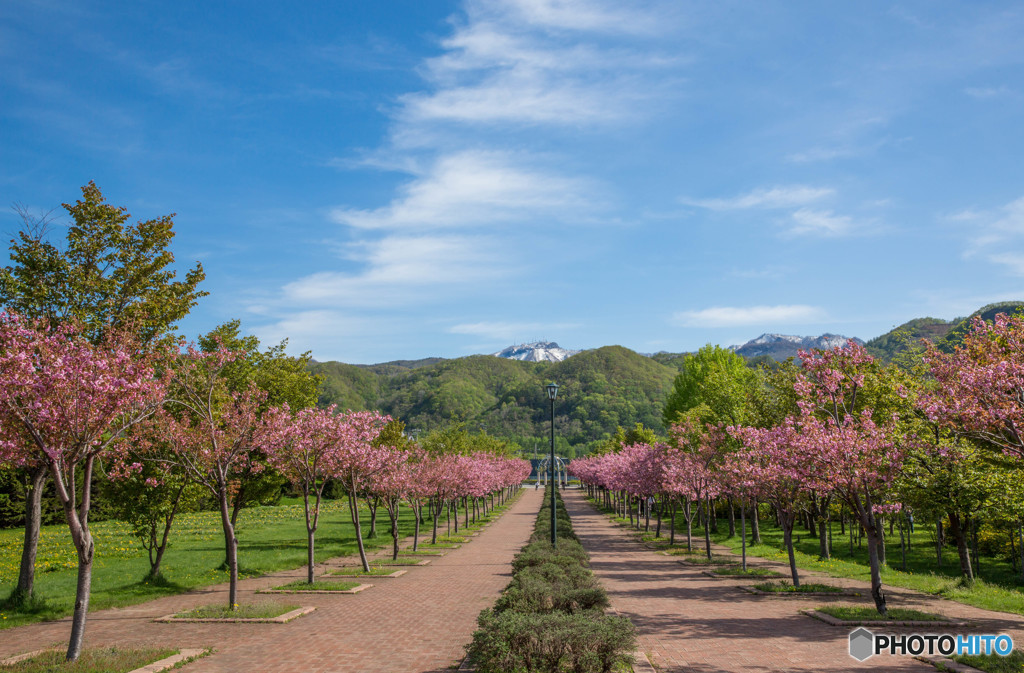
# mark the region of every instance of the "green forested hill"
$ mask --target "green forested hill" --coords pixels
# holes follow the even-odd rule
[[[531,438],[543,439],[548,433],[549,405],[543,385],[553,380],[561,386],[555,408],[557,433],[571,444],[587,444],[613,434],[618,426],[631,427],[638,422],[660,429],[660,412],[678,370],[616,345],[582,352],[560,363],[533,363],[479,355],[424,364],[411,369],[393,364],[362,367],[333,362],[312,364],[312,369],[325,377],[320,403],[355,409],[376,408],[406,422],[406,427],[427,431],[453,421],[465,421],[471,430],[482,429],[492,434],[528,443]]]
[[[948,321],[929,317],[915,319],[869,341],[864,346],[873,355],[887,361],[891,361],[893,357],[904,349],[908,339],[912,342],[928,339],[942,350],[949,351],[962,342],[963,336],[969,328],[971,319],[977,316],[991,322],[998,313],[1013,314],[1024,309],[1024,302],[1016,301],[1009,301],[986,305],[966,317],[955,318]]]

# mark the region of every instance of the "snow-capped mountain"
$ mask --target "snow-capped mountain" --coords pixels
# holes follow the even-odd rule
[[[499,357],[524,361],[539,362],[546,361],[559,362],[582,351],[561,348],[556,342],[534,342],[510,346],[491,355]]]
[[[850,341],[865,345],[861,339],[827,333],[817,337],[774,334],[766,333],[740,346],[733,346],[732,349],[737,353],[748,358],[767,355],[778,361],[782,361],[789,357],[796,357],[798,350],[819,349],[824,350],[844,345]]]

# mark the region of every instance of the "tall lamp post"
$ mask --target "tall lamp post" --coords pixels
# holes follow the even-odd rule
[[[549,483],[551,488],[551,542],[553,546],[557,546],[556,537],[556,486],[554,482],[555,474],[554,426],[554,402],[556,398],[559,386],[554,383],[550,383],[546,387],[550,404],[550,420],[551,424],[550,435],[550,461],[549,466],[551,478]]]

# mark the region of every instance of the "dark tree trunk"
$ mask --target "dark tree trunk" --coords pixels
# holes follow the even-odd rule
[[[153,532],[153,548],[150,549],[150,567],[149,578],[155,578],[159,576],[161,563],[168,544],[169,534],[188,481],[186,479],[178,490],[173,501],[171,510],[165,519],[161,539],[157,545],[155,538],[155,529]]]
[[[793,585],[795,587],[800,587],[800,582],[795,559],[795,555],[793,543],[793,529],[795,522],[795,517],[780,514],[780,519],[783,523],[784,543],[787,550]]]
[[[752,514],[751,518],[752,536],[752,544],[761,544],[761,538],[759,525],[758,508],[758,504],[755,498],[752,504],[751,510]]]
[[[355,535],[361,563],[364,573],[370,571],[363,541],[362,534],[358,503],[358,498],[355,492],[355,478],[349,486],[349,500],[350,514],[355,530]]]
[[[13,599],[17,605],[32,597],[34,591],[35,564],[37,555],[39,534],[41,526],[41,502],[47,475],[47,467],[43,465],[29,470],[28,475],[29,486],[26,494],[25,511],[25,525],[23,547],[17,587]]]
[[[728,500],[728,515],[729,533],[728,535],[730,539],[735,537],[736,533],[735,518],[734,503],[731,497]]]
[[[957,549],[961,572],[968,582],[973,582],[974,578],[974,573],[968,548],[966,534],[964,527],[958,513],[951,511],[948,514],[950,523],[949,528],[949,533],[954,539]]]
[[[229,581],[228,604],[230,609],[234,610],[237,604],[238,563],[237,558],[237,539],[229,508],[227,488],[226,484],[221,484],[219,496],[223,531],[225,541],[226,563],[229,574]]]

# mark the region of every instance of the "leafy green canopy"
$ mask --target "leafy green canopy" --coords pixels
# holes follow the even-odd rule
[[[91,182],[82,188],[83,197],[73,205],[62,204],[73,220],[62,247],[47,241],[47,218],[33,219],[24,212],[25,226],[11,242],[11,264],[0,270],[0,301],[7,309],[29,317],[61,321],[73,320],[81,323],[86,333],[95,341],[109,327],[129,327],[145,341],[161,337],[207,293],[196,288],[206,276],[199,262],[179,282],[173,269],[174,257],[168,248],[174,236],[172,214],[130,225],[126,208],[108,205],[96,184]]]
[[[683,368],[675,379],[673,388],[664,406],[662,419],[666,427],[677,421],[681,415],[702,405],[706,406],[710,416],[707,420],[734,425],[744,423],[748,397],[754,378],[754,372],[746,366],[745,359],[728,349],[709,344],[700,349],[696,354],[685,356]]]

